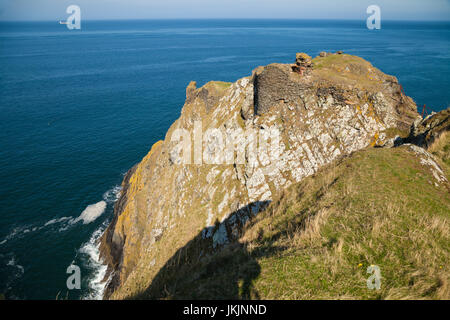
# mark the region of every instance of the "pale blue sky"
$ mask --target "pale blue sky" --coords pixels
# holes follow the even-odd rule
[[[170,0],[0,0],[0,20],[57,20],[69,16],[64,12],[68,5],[75,4],[80,6],[83,19],[155,19],[178,18],[278,18],[301,19],[363,19],[367,18],[366,9],[371,3],[381,6],[382,19],[391,20],[450,20],[450,0]]]

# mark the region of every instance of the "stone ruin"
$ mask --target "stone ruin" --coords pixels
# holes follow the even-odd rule
[[[304,53],[297,53],[296,56],[296,63],[292,65],[292,69],[293,71],[298,73],[303,76],[303,75],[308,73],[311,69],[313,64],[312,59],[308,54]]]

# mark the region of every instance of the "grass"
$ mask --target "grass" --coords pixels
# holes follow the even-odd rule
[[[429,151],[436,156],[441,159],[446,166],[448,171],[450,168],[450,135],[449,131],[445,131],[435,140],[429,148]]]
[[[231,82],[215,81],[211,81],[204,85],[206,86],[203,87],[210,89],[210,88],[214,88],[220,92],[222,92],[230,87],[232,84]]]
[[[289,188],[266,209],[247,225],[238,242],[230,244],[221,250],[208,252],[207,246],[198,236],[178,252],[159,272],[159,276],[150,287],[140,293],[136,298],[193,299],[379,299],[450,299],[450,284],[448,271],[450,243],[449,235],[450,201],[447,188],[442,186],[438,188],[430,182],[433,178],[427,168],[422,166],[419,158],[401,147],[393,149],[376,148],[357,152],[333,165],[326,166],[313,176]],[[366,271],[371,264],[381,267],[381,290],[369,290],[365,284],[369,275]]]
[[[355,87],[381,91],[383,82],[389,76],[385,75],[380,71],[372,66],[370,63],[359,57],[345,54],[336,55],[338,54],[324,57],[317,57],[313,59],[314,68],[317,79],[323,80],[326,79],[334,83],[339,83],[344,86],[350,85]]]
[[[438,189],[429,183],[430,175],[410,154],[400,149],[373,149],[355,154],[334,167],[328,167],[315,176],[310,178],[288,190],[279,201],[269,208],[247,232],[244,239],[254,251],[265,247],[267,251],[259,261],[264,272],[254,281],[254,288],[260,296],[269,299],[324,299],[331,298],[384,299],[395,298],[410,299],[433,298],[437,299],[450,298],[448,273],[450,200],[446,188]],[[383,279],[381,289],[372,291],[366,288],[367,267],[373,264],[380,266]],[[271,250],[278,247],[287,247],[283,252],[272,255]],[[264,230],[264,237],[259,236],[256,230]]]

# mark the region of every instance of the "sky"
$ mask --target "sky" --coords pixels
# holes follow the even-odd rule
[[[291,0],[0,0],[0,20],[4,21],[17,20],[59,20],[67,17],[66,8],[73,3],[81,8],[82,19],[90,20],[107,19],[168,19],[243,18],[305,19],[367,19],[366,8],[370,5],[378,5],[381,9],[381,18],[388,20],[419,20],[423,21],[434,20],[450,20],[450,0]]]

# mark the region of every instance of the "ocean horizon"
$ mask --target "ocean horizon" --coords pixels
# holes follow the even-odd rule
[[[271,18],[234,18],[228,17],[230,18],[151,18],[135,19],[121,18],[87,19],[82,18],[84,22],[106,22],[127,21],[131,22],[148,21],[178,21],[176,22],[185,21],[259,21],[281,21],[310,22],[318,22],[322,21],[326,22],[335,21],[348,21],[362,23],[366,23],[366,19],[357,19],[335,18],[331,19],[319,18]],[[383,19],[383,22],[389,23],[394,22],[405,23],[403,22],[420,23],[442,23],[449,24],[450,20],[422,19],[424,20],[416,19]],[[27,22],[35,23],[36,22],[58,22],[59,20],[44,19],[28,20],[12,19],[14,20],[2,19],[0,23],[5,22],[9,23],[14,22],[20,23]]]
[[[450,21],[383,21],[381,30],[367,30],[365,20],[225,19],[151,19],[145,20],[82,20],[81,30],[70,30],[54,21],[0,21],[0,109],[2,128],[0,135],[0,208],[0,293],[9,299],[101,299],[105,266],[100,262],[96,242],[111,220],[114,204],[120,193],[120,185],[125,173],[145,156],[154,142],[163,139],[169,127],[179,116],[184,103],[186,87],[192,79],[200,86],[212,80],[233,82],[250,74],[256,67],[274,62],[292,63],[296,52],[305,52],[314,57],[322,51],[338,51],[362,57],[385,73],[397,77],[407,95],[414,99],[420,113],[424,104],[427,112],[444,110],[450,105]],[[67,267],[72,264],[80,265],[83,282],[80,290],[67,290]]]

